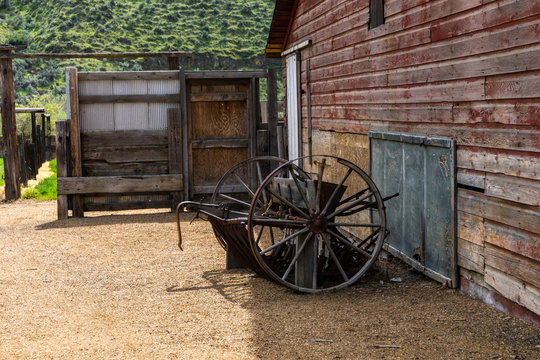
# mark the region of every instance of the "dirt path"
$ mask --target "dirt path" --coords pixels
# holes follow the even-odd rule
[[[176,246],[176,235],[173,214],[132,211],[56,222],[56,202],[19,201],[0,205],[0,359],[88,358],[191,359],[414,359],[540,359],[540,335],[537,327],[509,317],[474,300],[456,290],[443,289],[437,284],[394,263],[390,263],[390,277],[403,277],[402,283],[387,282],[381,274],[371,274],[354,286],[338,292],[319,295],[298,295],[243,270],[224,271],[224,253],[214,239],[210,227],[205,222],[183,223],[185,251],[181,253]]]

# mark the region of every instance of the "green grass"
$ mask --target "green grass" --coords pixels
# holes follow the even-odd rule
[[[48,178],[41,180],[35,187],[31,189],[27,189],[22,195],[22,199],[48,200],[53,200],[57,198],[57,176],[56,159],[54,159],[49,162],[50,169],[54,172],[54,175]]]
[[[5,186],[4,171],[4,167],[3,158],[0,158],[0,186]]]

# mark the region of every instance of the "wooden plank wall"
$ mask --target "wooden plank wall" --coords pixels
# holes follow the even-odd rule
[[[71,186],[68,180],[58,186],[66,193],[84,193],[84,207],[86,211],[155,207],[169,207],[180,199],[178,181],[178,176],[171,182],[167,174],[182,174],[182,151],[174,141],[181,143],[182,134],[179,110],[180,106],[180,91],[177,71],[167,71],[153,72],[140,72],[78,73],[82,156],[82,174],[79,182],[82,186],[88,182],[83,181],[87,176],[91,179],[90,183],[95,184],[102,177],[110,177],[111,181],[104,181],[112,185],[99,191],[88,191]],[[137,176],[142,186],[132,186],[126,177]],[[171,184],[177,187],[173,200],[171,193],[172,189],[164,188],[162,183]],[[113,179],[114,176],[123,176],[124,180]]]
[[[457,139],[458,174],[459,262],[462,277],[512,300],[535,313],[540,314],[540,140],[540,2],[527,0],[388,0],[384,2],[385,24],[369,30],[369,0],[300,0],[291,24],[285,49],[310,38],[314,45],[302,51],[302,86],[305,91],[306,65],[310,63],[312,129],[319,132],[346,132],[366,135],[371,128],[425,134],[451,136]],[[304,128],[307,123],[306,94],[302,99]]]

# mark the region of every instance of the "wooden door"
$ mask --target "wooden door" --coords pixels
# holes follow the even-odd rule
[[[246,159],[250,156],[250,139],[254,138],[251,134],[249,123],[251,118],[250,113],[250,79],[189,79],[187,83],[188,91],[188,117],[190,137],[188,139],[190,154],[189,168],[190,174],[190,198],[212,193],[215,185],[223,174],[236,163]]]

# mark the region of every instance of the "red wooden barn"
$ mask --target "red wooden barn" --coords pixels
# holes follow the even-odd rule
[[[381,186],[392,178],[384,169],[396,152],[384,141],[408,141],[420,138],[425,145],[433,138],[444,138],[456,146],[450,156],[449,168],[455,172],[450,182],[449,209],[455,226],[445,246],[455,252],[449,263],[454,265],[455,275],[434,277],[504,310],[540,323],[540,84],[540,1],[526,0],[277,0],[266,49],[266,57],[283,58],[289,156],[316,154],[333,154],[352,160],[371,172]],[[410,264],[422,268],[422,256],[404,256]],[[402,169],[403,181],[415,176]],[[407,198],[409,189],[402,188],[401,198]],[[405,164],[408,155],[403,151],[401,161]],[[398,153],[407,146],[395,145]],[[373,150],[380,145],[386,152]],[[424,179],[432,176],[424,171]]]

